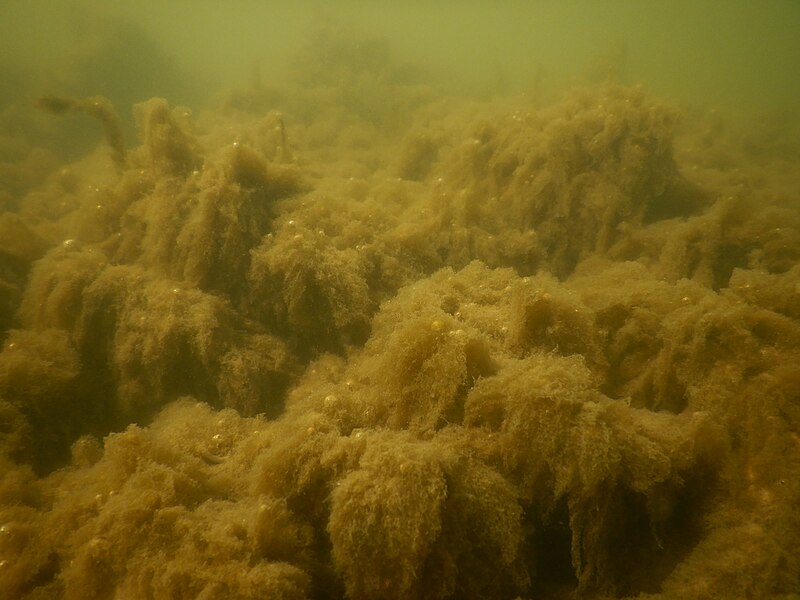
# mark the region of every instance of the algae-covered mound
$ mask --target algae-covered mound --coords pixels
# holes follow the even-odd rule
[[[731,142],[724,162],[681,163],[711,145],[726,145],[724,129],[701,141],[679,124],[679,112],[636,88],[613,85],[578,90],[545,108],[520,99],[476,102],[455,98],[398,66],[378,45],[332,40],[323,72],[308,71],[305,56],[284,88],[244,90],[199,118],[156,97],[133,108],[140,138],[126,147],[115,133],[97,152],[27,185],[3,185],[0,250],[0,598],[284,598],[598,598],[794,598],[800,585],[800,253],[797,179],[786,175],[787,156],[762,152],[755,163]],[[107,100],[51,97],[46,104],[97,117],[117,132]]]

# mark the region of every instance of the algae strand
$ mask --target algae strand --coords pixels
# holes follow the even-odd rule
[[[126,151],[122,123],[110,100],[103,96],[95,96],[83,98],[78,98],[63,96],[48,95],[40,98],[36,101],[36,106],[54,115],[77,114],[86,115],[99,120],[102,125],[106,142],[111,150],[111,158],[118,171],[124,170],[126,159]]]

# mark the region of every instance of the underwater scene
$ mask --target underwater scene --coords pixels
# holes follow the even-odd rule
[[[382,2],[5,0],[0,7],[0,597],[4,600],[506,599],[511,600],[798,600],[800,592],[800,1],[388,1]]]

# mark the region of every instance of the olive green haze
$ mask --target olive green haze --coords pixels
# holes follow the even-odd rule
[[[116,101],[137,101],[152,95],[169,96],[177,101],[207,101],[210,96],[249,80],[258,68],[266,76],[282,66],[305,38],[323,24],[369,32],[388,40],[393,50],[406,60],[439,69],[488,88],[501,83],[513,91],[527,91],[541,79],[562,85],[576,82],[595,63],[613,58],[627,81],[640,82],[659,95],[737,109],[791,107],[800,99],[800,2],[773,0],[755,3],[747,0],[647,2],[633,0],[579,1],[526,1],[286,2],[235,0],[224,4],[207,0],[144,0],[140,2],[97,1],[7,0],[0,9],[0,53],[7,68],[25,70],[24,85],[69,87],[70,93],[85,95],[101,93]]]

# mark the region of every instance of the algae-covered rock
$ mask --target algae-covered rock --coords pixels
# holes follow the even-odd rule
[[[365,267],[363,259],[355,249],[340,249],[321,231],[314,231],[291,220],[275,234],[267,236],[259,247],[254,248],[249,276],[252,288],[251,301],[255,310],[282,335],[291,340],[293,346],[303,356],[319,350],[340,350],[348,345],[362,343],[367,335],[372,302],[365,278]]]
[[[424,597],[423,575],[426,561],[441,530],[441,515],[447,492],[444,473],[433,449],[426,445],[402,440],[402,436],[388,435],[382,440],[373,438],[361,460],[359,469],[345,476],[338,484],[331,497],[331,515],[328,526],[331,538],[333,559],[343,574],[348,595],[361,598],[401,598],[411,596]]]
[[[16,538],[14,568],[0,575],[0,591],[16,595],[52,571],[53,560],[64,564],[48,588],[64,598],[102,598],[111,593],[149,597],[259,598],[263,597],[308,598],[311,583],[306,572],[308,535],[281,503],[255,498],[237,502],[236,470],[227,470],[226,460],[254,423],[229,413],[217,413],[195,402],[183,401],[170,406],[147,430],[132,426],[105,439],[103,456],[90,466],[69,469],[58,478],[58,487],[69,492],[53,500],[47,513],[36,517],[0,508],[6,533]],[[3,551],[12,551],[5,536]]]

